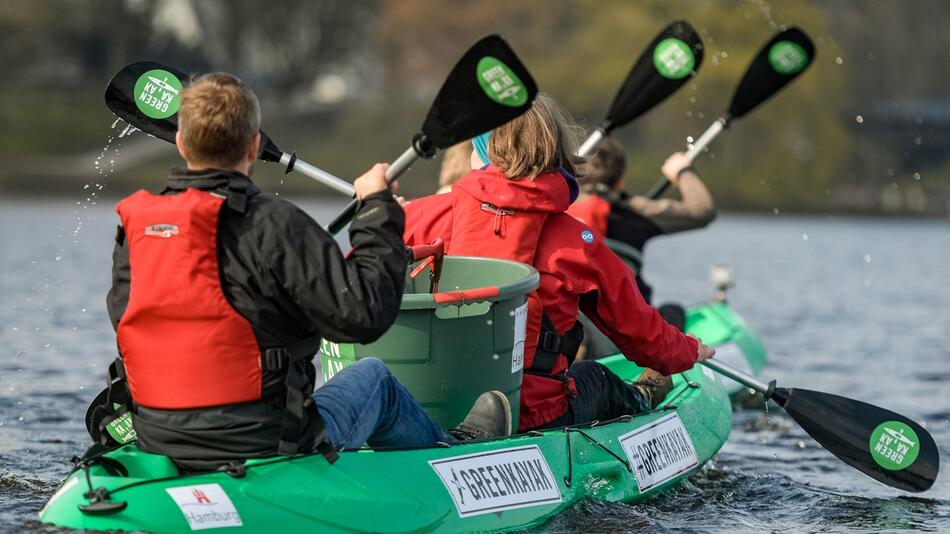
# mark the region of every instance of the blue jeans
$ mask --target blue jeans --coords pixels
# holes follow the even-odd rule
[[[381,360],[374,358],[365,358],[344,368],[321,387],[314,392],[313,397],[324,421],[328,441],[339,449],[358,449],[366,442],[372,447],[405,447],[410,448],[435,446],[437,442],[456,443],[456,439],[439,428],[404,386],[400,384]]]

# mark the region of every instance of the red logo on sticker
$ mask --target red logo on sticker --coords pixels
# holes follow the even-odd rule
[[[147,226],[144,231],[145,235],[149,236],[165,238],[169,238],[175,235],[179,234],[179,227],[171,224],[154,224],[156,225]]]
[[[199,489],[194,489],[192,492],[198,504],[212,504],[210,499],[204,492]]]

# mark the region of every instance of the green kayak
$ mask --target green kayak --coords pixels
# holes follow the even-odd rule
[[[273,532],[275,528],[308,532],[505,531],[539,524],[585,498],[631,503],[658,494],[693,474],[719,450],[729,436],[733,417],[729,399],[719,379],[703,367],[675,376],[675,388],[658,410],[612,422],[440,448],[415,450],[343,452],[332,466],[320,455],[248,461],[243,472],[181,475],[167,457],[144,453],[131,444],[105,455],[105,459],[72,473],[38,514],[42,522],[78,529],[174,532],[238,526],[248,532]],[[641,370],[620,356],[601,361],[624,378],[635,379]],[[111,510],[84,511],[89,491],[107,491]]]
[[[698,471],[725,443],[732,427],[732,407],[722,380],[706,367],[699,366],[674,377],[674,388],[655,411],[596,423],[449,446],[421,449],[344,451],[332,466],[319,454],[248,461],[225,472],[181,474],[169,457],[142,452],[131,443],[86,461],[74,470],[39,513],[41,522],[79,529],[172,532],[236,527],[251,532],[272,532],[275,528],[310,532],[505,531],[537,525],[585,498],[632,503],[663,492]],[[522,374],[527,294],[538,286],[538,273],[527,265],[491,259],[446,257],[440,264],[442,292],[434,293],[425,277],[410,279],[396,323],[379,341],[368,345],[324,344],[320,353],[325,379],[360,357],[381,357],[438,423],[447,429],[460,420],[480,392],[498,388],[518,403]],[[619,354],[599,361],[624,379],[634,381],[643,370]]]

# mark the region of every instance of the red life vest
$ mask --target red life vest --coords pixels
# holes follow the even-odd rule
[[[597,194],[589,194],[573,203],[568,209],[567,213],[595,230],[602,236],[607,236],[608,222],[612,207],[609,201]]]
[[[178,195],[156,195],[142,190],[121,201],[116,209],[122,221],[128,245],[131,274],[131,286],[128,304],[118,326],[118,344],[133,401],[144,407],[160,409],[192,409],[260,400],[262,395],[261,351],[249,322],[230,305],[222,288],[217,249],[218,221],[225,198],[201,190],[189,189]]]

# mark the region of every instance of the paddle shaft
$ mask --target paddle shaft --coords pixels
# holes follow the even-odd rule
[[[385,174],[387,184],[390,184],[410,168],[413,163],[422,156],[415,147],[410,147],[390,165]],[[331,235],[335,235],[349,224],[355,215],[359,203],[359,199],[353,199],[347,206],[343,212],[339,215],[328,225],[327,230]]]
[[[701,362],[702,364],[718,373],[755,390],[767,396],[775,389],[772,385],[761,381],[752,376],[737,369],[714,358],[710,358]]]
[[[606,130],[601,126],[592,131],[579,147],[576,153],[577,157],[586,157],[593,153],[602,140],[607,136]]]
[[[700,136],[696,141],[689,146],[686,154],[691,165],[699,155],[725,130],[729,123],[729,116],[723,116],[714,121]],[[666,177],[662,177],[645,196],[650,199],[658,199],[666,190],[672,184]]]
[[[329,187],[342,193],[352,196],[356,193],[352,184],[297,158],[295,154],[290,154],[282,152],[278,163],[286,167],[286,172],[296,171]]]

